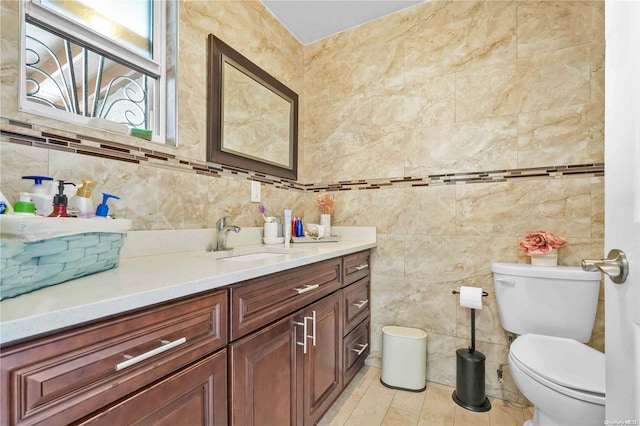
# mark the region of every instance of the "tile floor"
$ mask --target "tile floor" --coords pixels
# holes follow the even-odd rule
[[[452,399],[453,387],[427,382],[427,390],[419,393],[389,389],[380,383],[380,368],[365,366],[357,375],[332,407],[319,422],[319,426],[474,426],[522,426],[524,421],[533,417],[533,408],[519,405],[490,397],[492,407],[490,411],[482,413],[471,412],[458,406]]]

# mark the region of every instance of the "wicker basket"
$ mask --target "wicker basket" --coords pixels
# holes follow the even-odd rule
[[[131,220],[121,219],[114,220],[99,218],[86,219],[64,218],[41,218],[12,216],[0,216],[0,300],[13,297],[49,286],[117,267],[119,263],[120,251],[131,224]]]

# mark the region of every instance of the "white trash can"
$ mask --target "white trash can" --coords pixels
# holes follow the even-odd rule
[[[422,329],[394,326],[384,326],[382,330],[382,367],[381,380],[382,384],[390,388],[419,392],[426,390],[426,365],[427,345],[426,341],[427,335]]]

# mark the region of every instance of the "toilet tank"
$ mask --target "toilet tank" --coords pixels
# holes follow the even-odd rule
[[[587,272],[578,267],[567,266],[543,267],[519,263],[493,263],[491,268],[494,275],[494,284],[499,313],[502,326],[506,331],[519,335],[531,333],[569,338],[585,343],[589,341],[593,327],[597,308],[601,277],[599,272]]]

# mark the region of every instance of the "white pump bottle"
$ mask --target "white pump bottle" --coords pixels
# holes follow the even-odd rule
[[[77,211],[79,218],[87,218],[95,216],[94,206],[91,197],[92,189],[89,185],[94,185],[98,182],[91,180],[82,179],[82,186],[77,190],[76,195],[70,198],[68,208]]]

